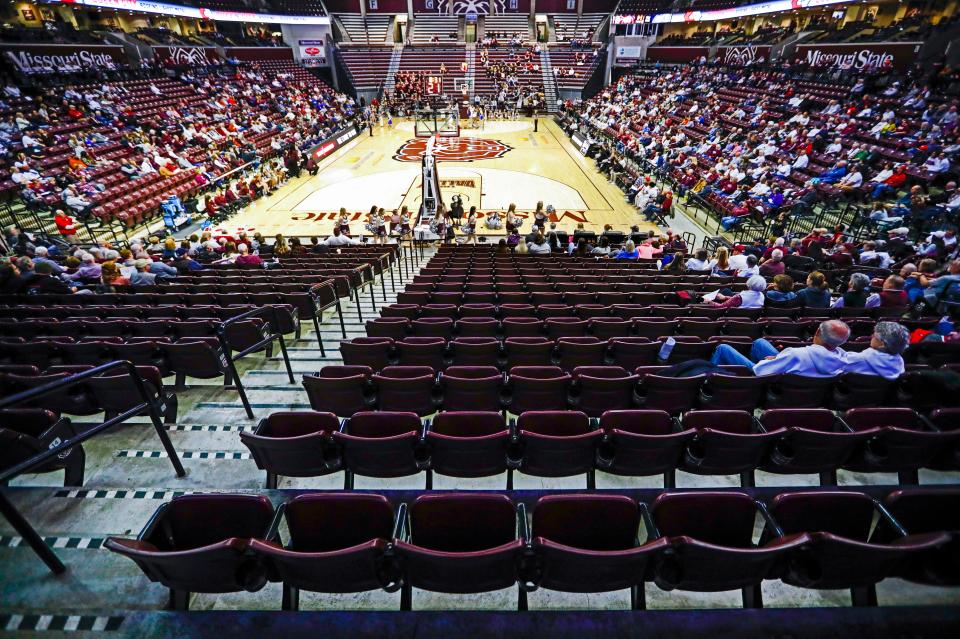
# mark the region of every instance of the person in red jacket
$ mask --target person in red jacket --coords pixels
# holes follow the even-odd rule
[[[895,169],[893,174],[884,181],[876,186],[871,193],[871,199],[877,199],[891,193],[896,193],[906,182],[907,177],[905,165],[898,165]]]
[[[65,214],[63,210],[59,209],[55,212],[54,222],[60,234],[64,239],[72,244],[77,243],[75,222],[73,218]]]

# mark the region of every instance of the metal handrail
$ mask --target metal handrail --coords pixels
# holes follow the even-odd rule
[[[120,423],[147,410],[153,425],[178,477],[183,477],[186,473],[163,424],[157,397],[153,397],[133,363],[125,360],[117,360],[59,380],[0,399],[0,410],[52,394],[57,391],[72,387],[117,368],[122,368],[133,381],[141,402],[110,419],[33,456],[28,459],[0,472],[0,485],[21,474],[39,467],[63,452],[77,446]],[[4,493],[0,491],[0,512],[54,574],[65,572],[66,567]]]
[[[230,371],[231,378],[236,388],[247,415],[249,419],[253,419],[254,415],[241,380],[236,368],[235,362],[245,356],[262,348],[278,339],[290,384],[295,382],[284,338],[279,329],[279,320],[277,309],[271,305],[251,310],[231,318],[221,323],[217,330],[217,336]],[[266,319],[265,327],[269,330],[262,330],[262,339],[234,354],[226,329],[233,324],[252,318],[262,318]],[[269,314],[268,318],[263,317]]]

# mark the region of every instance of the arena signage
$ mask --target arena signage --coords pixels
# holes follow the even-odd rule
[[[690,11],[677,13],[659,14],[653,16],[652,23],[683,23],[721,20],[742,18],[750,16],[801,9],[808,9],[837,4],[848,4],[856,0],[772,0],[770,1],[724,9],[700,11]]]
[[[747,45],[743,46],[736,46],[722,47],[718,48],[716,60],[717,62],[733,66],[744,66],[769,60],[772,48],[771,46],[754,46]]]
[[[3,44],[0,48],[16,68],[25,73],[33,73],[48,70],[61,70],[69,68],[78,68],[94,70],[103,69],[128,63],[122,46],[88,45],[62,45],[44,44],[40,45],[20,44]]]
[[[316,41],[300,40],[298,49],[301,63],[307,67],[314,67],[326,65],[325,47],[322,41]]]
[[[215,48],[211,47],[186,47],[164,46],[153,46],[155,57],[162,63],[170,61],[177,65],[192,66],[222,63],[222,61]]]
[[[359,135],[358,127],[352,125],[346,129],[328,138],[308,151],[308,156],[309,154],[316,163],[334,151],[355,138]]]
[[[660,46],[652,46],[647,49],[646,54],[646,60],[658,62],[691,62],[702,57],[706,57],[709,52],[709,48],[705,47],[682,47]]]
[[[797,45],[795,53],[795,61],[800,64],[805,64],[815,67],[834,67],[838,69],[850,69],[858,71],[879,68],[894,68],[900,70],[907,69],[914,61],[922,43],[889,43],[863,44],[806,45]]]
[[[329,16],[302,16],[282,15],[237,11],[226,11],[193,7],[142,0],[48,0],[52,2],[60,2],[64,4],[78,5],[117,10],[165,15],[186,18],[227,22],[240,22],[296,24],[330,25]]]

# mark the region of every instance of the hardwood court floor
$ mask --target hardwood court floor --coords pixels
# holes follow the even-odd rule
[[[606,223],[624,231],[635,223],[643,230],[656,228],[642,220],[620,191],[596,171],[593,161],[583,156],[551,118],[539,118],[537,133],[532,119],[488,122],[484,129],[462,129],[460,138],[439,138],[436,154],[442,194],[448,203],[454,194],[461,195],[465,209],[476,205],[480,213],[479,234],[504,235],[504,231],[488,231],[482,223],[482,213],[496,209],[502,213],[514,202],[521,214],[530,217],[539,200],[556,208],[553,218],[559,230],[572,231],[581,221],[587,230],[601,231]],[[375,128],[373,137],[365,133],[321,162],[321,173],[314,177],[304,172],[300,178],[289,182],[271,197],[260,200],[219,227],[229,232],[239,229],[291,236],[329,235],[340,206],[352,214],[351,229],[354,235],[362,234],[370,206],[377,205],[389,212],[406,204],[415,213],[421,202],[420,162],[426,141],[414,137],[412,121],[399,121],[391,128]]]

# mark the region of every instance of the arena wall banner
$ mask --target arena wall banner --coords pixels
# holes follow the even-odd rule
[[[312,157],[315,162],[318,162],[338,148],[346,144],[360,135],[361,130],[358,125],[351,125],[346,128],[335,133],[319,144],[310,149],[307,154]]]
[[[646,60],[656,62],[691,62],[709,54],[709,48],[705,47],[692,47],[652,46],[647,49],[646,54]]]
[[[211,64],[218,64],[223,62],[215,47],[166,46],[152,46],[155,57],[159,63],[165,64],[169,61],[178,66],[193,66]]]
[[[769,61],[770,55],[772,50],[772,46],[758,46],[745,45],[741,46],[726,46],[717,48],[716,62],[733,66],[746,66],[757,63]]]
[[[850,68],[857,71],[873,68],[891,67],[898,70],[905,70],[913,64],[922,45],[921,41],[909,43],[866,43],[797,45],[795,53],[795,63],[809,65],[813,67],[835,67],[839,69]]]
[[[623,61],[632,62],[640,59],[644,48],[640,46],[618,46],[615,50],[615,61]]]
[[[293,50],[287,47],[229,47],[224,50],[228,58],[235,58],[242,61],[272,60],[283,61],[293,61]]]
[[[120,66],[129,62],[122,46],[102,45],[15,44],[1,44],[0,48],[5,58],[16,68],[24,73],[32,73],[50,69],[60,70],[70,67],[78,67],[91,70],[106,69],[111,65]]]
[[[326,66],[325,46],[323,40],[298,40],[298,50],[301,64],[306,67]]]

